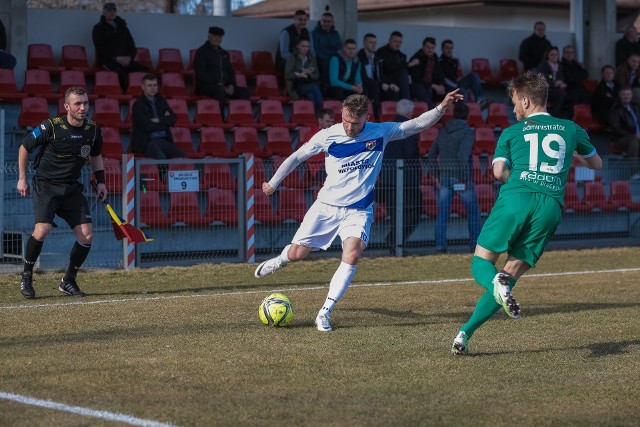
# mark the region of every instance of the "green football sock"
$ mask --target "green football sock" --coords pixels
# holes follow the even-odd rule
[[[472,260],[471,272],[476,282],[483,287],[489,291],[493,291],[493,280],[496,275],[498,271],[494,264],[487,260],[478,256],[474,256]]]

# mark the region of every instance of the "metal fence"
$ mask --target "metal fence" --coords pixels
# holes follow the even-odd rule
[[[126,163],[106,159],[105,166],[110,201],[117,213],[126,218],[126,210],[133,206],[135,217],[134,223],[152,237],[155,241],[136,245],[137,266],[184,265],[206,262],[245,262],[248,242],[246,208],[252,203],[247,199],[245,159],[183,159],[167,161],[140,159],[135,160],[133,201],[127,199]],[[488,215],[499,192],[499,183],[492,178],[490,156],[473,156],[469,182],[442,180],[441,169],[455,169],[460,165],[430,164],[425,160],[385,160],[375,193],[374,216],[369,248],[398,255],[429,253],[439,250],[468,251],[473,246],[475,234]],[[640,215],[640,180],[631,179],[635,165],[622,158],[608,156],[603,171],[594,172],[574,165],[569,176],[564,217],[554,239],[577,243],[586,239],[638,236]],[[263,182],[269,179],[284,159],[277,157],[268,159],[254,158],[254,244],[256,256],[262,258],[278,253],[289,242],[307,210],[315,199],[324,179],[323,159],[308,160],[286,178],[273,196],[266,197],[260,189]],[[16,163],[3,163],[4,201],[1,211],[5,268],[20,266],[25,243],[33,229],[32,198],[23,198],[16,192],[17,168]],[[126,245],[115,239],[109,216],[91,191],[87,191],[93,217],[95,233],[94,243],[85,268],[122,268],[125,264]],[[39,263],[39,269],[65,269],[74,237],[63,221],[56,219],[57,226],[46,241]],[[81,181],[89,190],[90,169],[85,167]],[[329,250],[340,250],[340,242],[336,241]]]

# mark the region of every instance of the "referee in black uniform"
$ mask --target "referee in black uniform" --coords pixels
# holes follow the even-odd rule
[[[88,202],[83,193],[83,186],[78,180],[83,166],[89,161],[97,182],[98,195],[103,201],[107,194],[103,161],[101,156],[102,142],[102,131],[95,122],[86,118],[89,107],[88,96],[83,87],[74,86],[65,91],[65,102],[66,116],[47,119],[25,137],[19,149],[18,163],[19,171],[17,190],[24,198],[30,194],[30,186],[27,180],[29,153],[39,147],[34,163],[36,173],[33,179],[33,193],[35,228],[27,243],[24,256],[24,267],[21,283],[21,293],[26,298],[35,298],[32,275],[34,265],[41,252],[44,241],[53,227],[53,221],[56,214],[65,220],[73,230],[77,240],[70,252],[70,262],[58,289],[66,295],[81,297],[87,295],[79,289],[76,280],[77,272],[89,253],[93,237],[93,228]]]

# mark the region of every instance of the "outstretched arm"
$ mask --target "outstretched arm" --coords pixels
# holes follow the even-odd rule
[[[432,109],[422,114],[418,117],[401,123],[400,128],[406,136],[416,134],[434,125],[442,116],[447,108],[454,103],[463,99],[463,95],[459,94],[459,88],[447,93],[441,104]]]

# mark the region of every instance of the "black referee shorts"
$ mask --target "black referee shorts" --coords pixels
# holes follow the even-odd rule
[[[53,224],[55,215],[65,220],[72,229],[76,226],[81,224],[92,223],[88,202],[83,193],[83,185],[78,182],[70,183],[52,183],[35,176],[32,183],[35,222]]]

